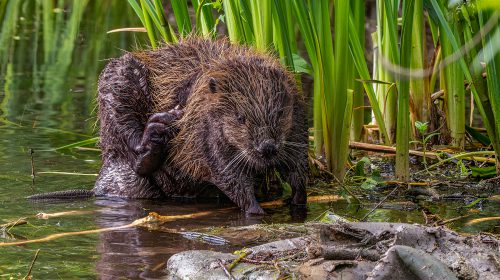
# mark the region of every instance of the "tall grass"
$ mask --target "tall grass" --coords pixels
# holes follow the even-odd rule
[[[398,178],[403,181],[408,181],[410,176],[409,171],[409,157],[410,125],[410,84],[407,78],[400,75],[398,77],[398,116],[397,120],[396,167],[395,171]],[[403,3],[403,19],[401,35],[400,57],[400,65],[406,68],[410,66],[412,55],[412,32],[415,1],[413,0],[405,0]]]
[[[312,133],[314,154],[323,159],[326,166],[340,181],[344,176],[347,162],[349,140],[359,140],[364,122],[363,114],[366,97],[380,135],[370,138],[386,145],[396,144],[397,151],[396,162],[398,178],[409,180],[408,144],[415,121],[432,122],[434,129],[441,128],[440,143],[460,149],[469,149],[465,131],[466,103],[471,95],[474,102],[471,125],[482,124],[498,157],[500,150],[500,50],[499,8],[494,1],[463,2],[439,0],[377,0],[377,27],[373,38],[377,48],[372,51],[376,61],[371,74],[364,44],[364,1],[326,0],[272,0],[264,1],[242,0],[128,0],[129,6],[117,1],[93,4],[89,1],[30,1],[10,0],[0,2],[0,19],[2,26],[0,37],[0,52],[1,72],[12,78],[17,73],[29,71],[33,74],[32,85],[36,100],[62,108],[64,114],[69,115],[71,110],[81,110],[70,104],[74,95],[64,95],[68,90],[65,78],[75,60],[89,65],[91,71],[97,72],[105,53],[111,53],[104,43],[94,42],[89,50],[84,52],[78,50],[78,35],[81,24],[88,16],[88,7],[94,4],[96,13],[106,13],[105,20],[98,19],[96,25],[112,28],[136,26],[131,21],[117,15],[134,13],[147,30],[147,35],[139,39],[147,39],[151,47],[157,48],[162,41],[174,43],[184,36],[194,33],[207,37],[228,36],[231,42],[250,45],[260,50],[277,54],[284,65],[296,73],[299,84],[301,74],[308,73],[313,77],[312,96]],[[20,85],[13,79],[7,83],[8,101],[2,100],[2,110],[11,103],[20,105],[26,96],[10,93]],[[95,84],[95,74],[78,73],[79,77],[85,77],[85,84]],[[425,32],[432,31],[432,48],[427,48]],[[35,21],[32,26],[19,18],[32,15]],[[444,96],[431,99],[431,94],[443,89]],[[92,95],[88,95],[87,115],[92,109]],[[441,121],[430,113],[444,111]],[[427,60],[429,51],[434,51],[432,64]],[[122,41],[120,48],[130,47],[128,41]],[[32,27],[35,32],[21,32]],[[67,79],[77,79],[76,74]]]
[[[314,79],[312,104],[313,148],[316,156],[324,156],[326,165],[338,179],[342,179],[347,162],[349,137],[353,140],[360,139],[363,123],[364,93],[368,99],[383,144],[397,143],[396,168],[397,176],[403,180],[410,180],[408,155],[409,145],[415,121],[432,122],[437,126],[444,125],[450,131],[451,137],[447,144],[463,149],[465,144],[465,105],[466,89],[462,81],[466,80],[495,150],[499,152],[500,144],[498,121],[500,106],[498,75],[498,43],[494,44],[498,31],[498,27],[482,35],[482,42],[474,48],[461,53],[460,47],[474,37],[474,33],[481,32],[489,19],[495,18],[498,12],[490,10],[478,10],[468,5],[468,13],[463,15],[469,22],[457,21],[456,12],[464,6],[448,7],[448,1],[440,0],[413,1],[409,0],[376,0],[378,27],[373,37],[377,47],[374,51],[375,62],[373,76],[369,72],[364,50],[364,1],[326,0],[279,0],[265,1],[235,0],[205,1],[201,0],[181,1],[137,0],[128,0],[149,32],[151,44],[154,48],[159,38],[167,42],[175,42],[177,37],[193,32],[207,36],[224,36],[216,32],[216,19],[223,18],[227,35],[232,42],[251,45],[258,49],[276,52],[287,67],[294,72],[308,72],[302,55],[310,62]],[[471,63],[489,58],[486,68],[487,76],[486,81],[474,82],[482,77],[482,71],[469,67]],[[445,124],[440,124],[430,115],[433,110],[445,110]],[[431,101],[431,93],[440,88],[444,90],[445,96],[441,103]],[[426,25],[432,31],[434,48],[428,50],[426,42]],[[169,17],[163,7],[170,7],[176,22],[161,22]],[[434,50],[433,66],[427,59],[427,53]],[[424,18],[424,7],[430,17]]]

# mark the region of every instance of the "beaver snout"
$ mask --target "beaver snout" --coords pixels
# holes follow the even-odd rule
[[[257,150],[264,158],[269,159],[277,154],[277,147],[275,141],[272,139],[267,139],[263,141],[262,141],[257,149]]]

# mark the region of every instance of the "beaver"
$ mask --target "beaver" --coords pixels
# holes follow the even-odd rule
[[[98,113],[100,124],[100,144],[103,164],[93,190],[96,196],[115,196],[131,198],[156,198],[193,193],[204,183],[214,184],[247,214],[264,214],[255,197],[256,178],[276,171],[290,184],[292,191],[292,204],[302,205],[306,203],[307,157],[308,135],[304,101],[296,85],[294,76],[282,66],[276,58],[244,46],[231,44],[224,39],[212,40],[194,37],[188,37],[175,44],[167,44],[156,50],[146,50],[127,53],[121,57],[110,61],[100,75],[98,86]]]

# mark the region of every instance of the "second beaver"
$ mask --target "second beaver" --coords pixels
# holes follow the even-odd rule
[[[214,41],[192,37],[159,49],[130,53],[109,62],[99,78],[98,95],[100,134],[103,164],[93,191],[97,195],[116,196],[134,198],[156,198],[179,194],[196,193],[196,188],[207,182],[215,185],[243,210],[250,214],[262,214],[263,210],[256,200],[254,192],[257,177],[276,170],[292,187],[292,204],[306,204],[307,154],[308,135],[304,101],[298,92],[294,78],[276,59],[243,46],[232,45],[223,40]]]

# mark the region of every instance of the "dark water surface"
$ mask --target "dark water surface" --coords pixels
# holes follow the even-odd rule
[[[210,210],[214,213],[202,218],[190,219],[169,223],[164,227],[179,230],[187,230],[205,227],[236,226],[260,223],[285,223],[316,219],[328,210],[345,217],[360,218],[369,211],[369,207],[361,209],[342,200],[332,204],[310,204],[306,217],[292,217],[285,206],[268,210],[269,214],[261,218],[247,218],[238,210],[218,211],[232,205],[213,202],[173,202],[138,200],[106,199],[102,198],[67,202],[28,202],[25,197],[35,193],[78,188],[92,188],[100,163],[100,156],[97,150],[66,149],[54,150],[59,147],[96,136],[95,93],[97,78],[106,60],[145,42],[146,36],[127,33],[105,34],[109,29],[140,26],[125,1],[74,1],[44,10],[45,1],[18,1],[8,0],[3,8],[1,21],[0,46],[0,224],[26,217],[29,224],[0,231],[0,242],[12,242],[40,238],[52,234],[121,226],[143,217],[153,211],[163,215],[187,214]],[[41,249],[31,274],[37,279],[134,278],[159,278],[165,275],[163,271],[168,257],[177,252],[189,249],[213,249],[231,252],[242,244],[226,245],[222,247],[189,240],[178,235],[159,230],[132,228],[94,234],[80,235],[27,245],[0,248],[0,279],[22,278],[27,272],[36,250]],[[423,217],[419,210],[402,210],[397,208],[376,210],[370,217],[370,221],[423,222]],[[432,206],[443,219],[461,215],[456,209],[463,204],[457,202]],[[55,213],[66,211],[83,211],[78,214],[42,220],[34,217],[38,212]],[[492,224],[481,224],[476,227],[467,227],[460,222],[451,226],[465,233],[491,229]],[[486,205],[484,211],[472,217],[491,216],[499,208]],[[34,165],[37,176],[33,186],[31,176],[30,148],[34,150]],[[53,172],[65,172],[70,174],[57,174]]]

